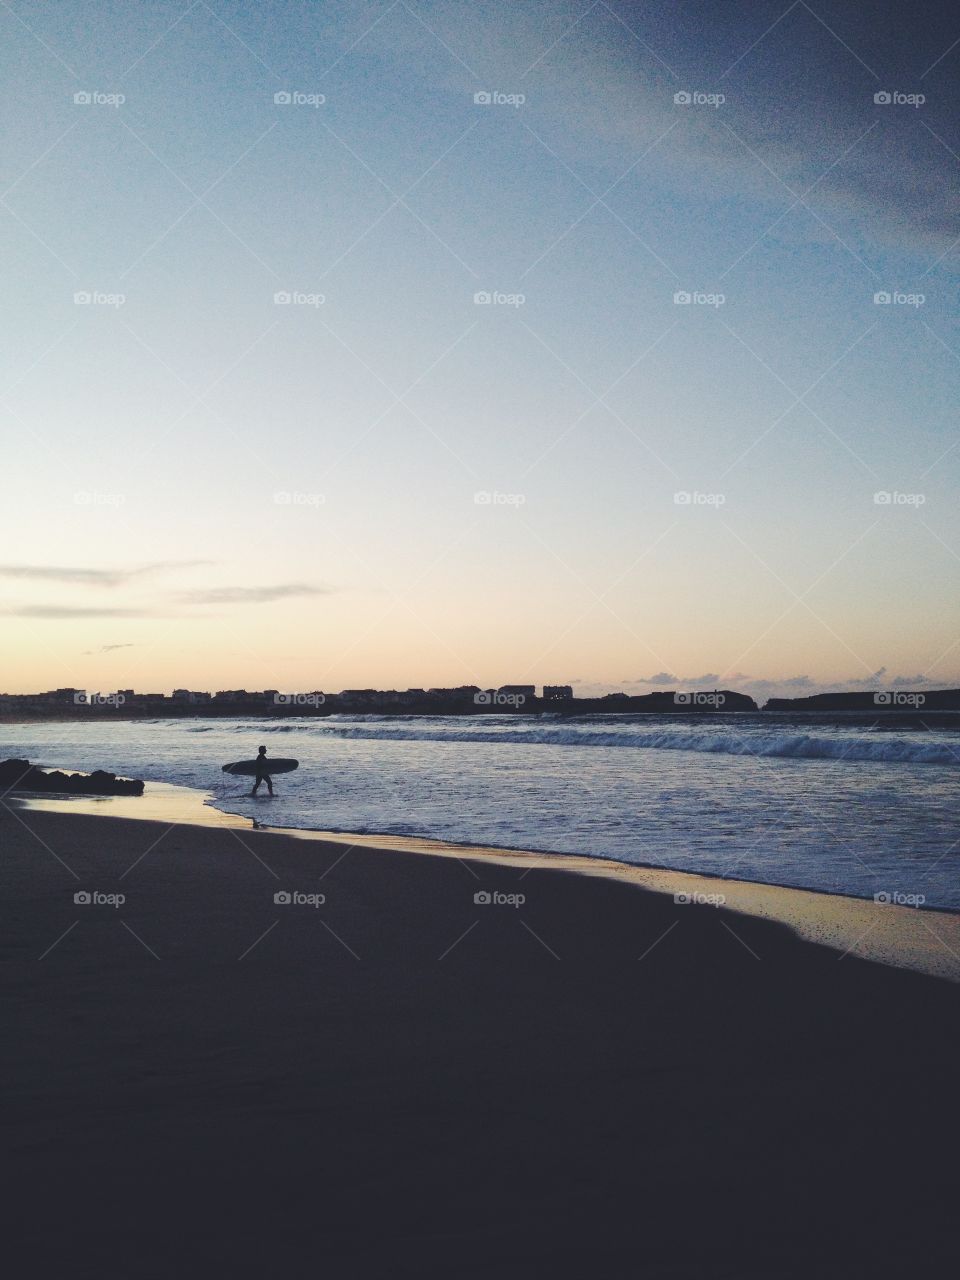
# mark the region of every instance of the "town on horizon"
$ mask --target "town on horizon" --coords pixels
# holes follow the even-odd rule
[[[136,716],[328,715],[358,713],[449,715],[552,712],[565,715],[643,712],[660,713],[812,712],[909,713],[960,712],[960,689],[843,691],[790,698],[771,698],[759,705],[750,695],[725,689],[676,689],[637,695],[618,691],[592,697],[575,697],[572,685],[542,685],[539,695],[535,684],[508,684],[484,689],[476,685],[398,690],[347,689],[336,692],[232,689],[213,692],[176,688],[168,695],[161,692],[138,692],[131,688],[105,693],[70,687],[29,694],[0,694],[0,716],[9,719],[21,715],[64,719],[92,714]]]

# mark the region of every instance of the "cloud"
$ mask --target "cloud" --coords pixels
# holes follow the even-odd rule
[[[87,607],[79,606],[75,607],[58,605],[33,605],[19,607],[8,611],[8,616],[39,619],[120,618],[150,616],[148,611],[136,609]]]
[[[0,565],[0,577],[37,581],[50,581],[95,586],[115,586],[123,579],[120,571],[58,566]]]
[[[57,582],[74,585],[112,588],[126,584],[137,578],[176,570],[207,566],[212,562],[198,560],[155,562],[128,568],[98,568],[71,566],[47,566],[16,564],[0,564],[0,577],[39,582]]]
[[[82,651],[83,656],[89,656],[98,653],[107,653],[131,647],[137,647],[131,642],[126,643],[116,643],[103,645],[94,650],[90,650]]]
[[[335,588],[296,583],[290,584],[278,584],[274,586],[203,588],[180,593],[177,598],[181,603],[202,605],[207,604],[250,604],[269,603],[288,598],[333,594]]]
[[[908,252],[950,247],[956,236],[956,198],[943,175],[955,142],[949,60],[939,58],[956,40],[950,7],[922,0],[909,10],[888,0],[869,7],[845,6],[825,24],[806,3],[769,11],[762,5],[674,4],[637,8],[634,0],[613,0],[580,12],[562,0],[545,21],[539,6],[498,6],[498,22],[464,19],[463,5],[439,4],[430,16],[438,36],[498,70],[501,83],[530,86],[526,113],[549,148],[579,172],[588,154],[598,189],[624,175],[609,203],[629,199],[630,184],[658,179],[683,199],[724,208],[749,198],[766,210],[771,239],[826,244],[853,243],[861,237]],[[389,55],[418,66],[436,83],[436,60],[415,54],[422,33],[408,31]],[[883,90],[926,91],[923,109],[875,105],[874,93]],[[675,92],[723,92],[722,107],[676,106]],[[449,88],[466,89],[462,67],[449,66]],[[797,197],[809,192],[809,198],[780,222]],[[573,37],[562,38],[572,22],[578,27]],[[637,171],[623,174],[631,160]]]

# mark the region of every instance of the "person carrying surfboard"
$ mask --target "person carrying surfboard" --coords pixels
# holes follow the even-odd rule
[[[255,796],[261,783],[265,781],[267,785],[269,795],[274,796],[271,776],[267,771],[266,750],[266,746],[260,746],[256,760],[256,769],[254,785],[250,795]]]

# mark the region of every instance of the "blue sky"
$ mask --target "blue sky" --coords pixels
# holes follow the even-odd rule
[[[0,248],[5,269],[0,411],[7,448],[6,549],[0,571],[3,687],[336,687],[575,680],[583,691],[705,679],[761,693],[877,682],[959,684],[957,464],[956,184],[960,147],[951,92],[960,28],[948,12],[835,5],[637,5],[601,4],[11,4],[1,8],[4,122]]]

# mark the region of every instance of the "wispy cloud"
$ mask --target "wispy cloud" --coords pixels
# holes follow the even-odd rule
[[[83,651],[83,656],[88,656],[100,653],[109,653],[114,651],[137,646],[131,642],[126,643],[116,643],[103,645],[95,649]]]
[[[138,578],[177,570],[208,566],[212,562],[199,560],[163,561],[125,568],[97,568],[77,566],[51,566],[16,564],[0,564],[0,577],[29,581],[48,582],[97,587],[115,587],[127,584]]]
[[[268,603],[288,598],[305,597],[333,594],[336,588],[297,583],[268,586],[245,586],[198,589],[180,593],[176,598],[181,602],[187,604],[251,604]]]
[[[150,611],[139,609],[52,605],[40,605],[19,606],[8,611],[8,616],[39,619],[119,618],[126,618],[151,616]]]

